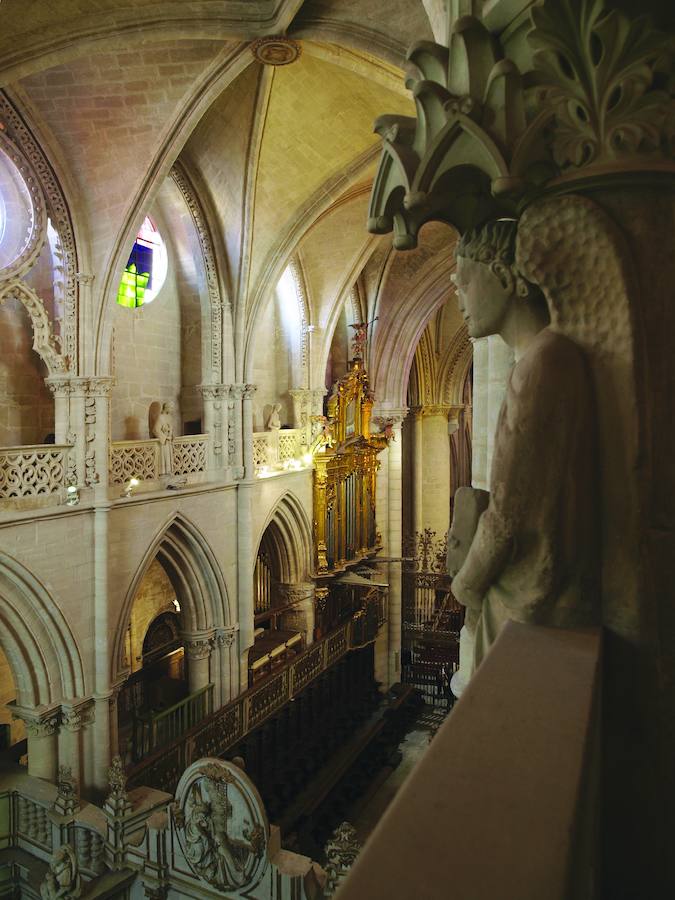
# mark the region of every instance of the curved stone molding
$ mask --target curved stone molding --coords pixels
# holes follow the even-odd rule
[[[43,303],[37,294],[25,283],[17,279],[0,286],[0,305],[9,298],[17,300],[23,304],[30,318],[33,331],[33,348],[47,366],[49,376],[56,375],[66,372],[68,360],[61,355],[57,346],[51,323]]]
[[[186,770],[178,785],[171,818],[172,829],[177,838],[177,851],[181,852],[187,865],[200,879],[219,891],[236,891],[238,895],[252,891],[260,881],[268,865],[267,852],[269,829],[263,804],[253,784],[236,765],[217,759],[206,759],[198,761]]]
[[[21,151],[8,137],[6,133],[0,130],[0,151],[4,152],[14,167],[28,194],[30,227],[22,230],[24,235],[22,245],[18,250],[15,258],[4,268],[0,269],[0,281],[6,281],[25,275],[35,264],[47,237],[47,211],[39,180],[29,161]],[[9,215],[10,222],[14,217]]]
[[[71,370],[76,371],[78,364],[78,285],[76,275],[78,267],[75,238],[69,210],[63,192],[53,171],[42,150],[23,120],[4,92],[0,90],[0,121],[7,135],[26,157],[40,184],[51,221],[59,236],[62,259],[64,307],[62,329],[62,352]]]
[[[258,39],[251,44],[251,51],[255,60],[265,65],[276,66],[284,66],[295,62],[300,56],[302,52],[301,44],[285,36],[267,36]]]
[[[229,305],[222,299],[216,259],[210,230],[196,192],[183,166],[176,160],[170,173],[188,208],[197,234],[204,266],[210,306],[211,333],[210,337],[212,377],[219,381],[222,371],[223,309]]]
[[[294,283],[301,317],[301,364],[303,373],[307,371],[309,350],[308,329],[310,318],[310,308],[307,295],[307,287],[303,269],[300,260],[297,256],[293,256],[289,262],[289,266]]]

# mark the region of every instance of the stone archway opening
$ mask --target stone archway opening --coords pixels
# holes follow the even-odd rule
[[[308,560],[308,546],[306,530],[289,498],[284,498],[266,527],[260,540],[253,575],[255,641],[249,652],[249,684],[256,683],[286,663],[312,641],[314,628],[313,602],[314,584],[307,582]]]
[[[140,732],[160,714],[182,702],[190,694],[180,605],[171,581],[159,560],[155,558],[145,572],[135,593],[125,640],[125,660],[130,673],[120,692],[117,705],[119,747],[125,759],[137,756],[141,742]]]

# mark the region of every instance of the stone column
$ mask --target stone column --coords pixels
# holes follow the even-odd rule
[[[227,472],[229,465],[228,440],[228,403],[230,386],[223,384],[201,384],[198,389],[202,397],[203,417],[203,430],[209,435],[208,466],[211,476],[217,479],[227,476]]]
[[[448,426],[449,406],[430,406],[423,409],[424,452],[423,469],[423,527],[432,529],[439,538],[448,531],[450,503],[450,442]]]
[[[76,481],[78,486],[82,487],[86,486],[86,452],[85,429],[85,398],[87,393],[88,379],[82,378],[73,378],[71,382],[70,405],[69,443],[73,443],[73,451]]]
[[[422,532],[425,524],[424,513],[424,425],[423,410],[420,406],[413,410],[413,473],[413,530],[418,533]]]
[[[86,392],[84,401],[85,437],[85,484],[95,488],[95,497],[100,500],[107,500],[108,488],[110,401],[110,395],[114,381],[111,377],[96,377],[87,379]]]
[[[293,402],[294,428],[302,431],[301,443],[309,444],[311,441],[311,424],[310,417],[312,414],[312,398],[313,392],[309,389],[295,389],[288,391],[291,397]]]
[[[387,451],[389,455],[388,477],[388,494],[389,556],[401,558],[402,552],[402,444],[401,425],[406,411],[394,417],[393,432],[393,438]],[[388,686],[399,680],[401,671],[400,659],[401,653],[402,605],[402,577],[400,562],[389,566],[388,624],[389,646],[389,669]]]
[[[95,713],[92,742],[94,754],[93,782],[98,791],[103,792],[107,786],[107,771],[112,757],[118,748],[111,748],[110,703],[112,692],[110,682],[110,656],[111,648],[109,616],[109,521],[110,503],[98,502],[94,510],[94,575],[93,598],[94,676],[94,691]],[[94,464],[98,464],[103,445],[107,447],[107,428],[104,428],[105,434],[102,440],[96,438],[90,442],[93,448],[90,458]],[[104,487],[107,492],[107,464]],[[94,472],[90,466],[87,471]]]
[[[310,414],[313,416],[318,416],[323,415],[323,400],[327,393],[326,388],[322,387],[320,388],[315,388],[311,390],[312,397]]]
[[[295,630],[304,634],[306,645],[312,644],[314,638],[315,618],[315,609],[314,605],[315,587],[314,583],[299,583],[295,584],[279,584],[278,589],[284,605],[293,603],[293,608],[282,615],[282,624],[284,629]]]
[[[237,570],[239,634],[239,673],[240,689],[245,690],[248,686],[248,650],[254,643],[254,604],[253,587],[254,553],[252,529],[252,509],[254,482],[244,482],[239,485],[237,492]]]
[[[25,722],[27,738],[28,756],[28,774],[55,783],[59,761],[58,744],[59,722],[59,712],[55,709],[39,714],[34,711],[13,709],[13,715]]]
[[[59,764],[69,766],[71,770],[73,777],[80,787],[83,783],[82,758],[82,729],[88,720],[89,710],[81,704],[76,706],[62,706],[61,719],[61,728],[59,736]]]
[[[216,628],[214,643],[215,651],[213,655],[215,672],[214,677],[215,685],[214,708],[224,705],[234,698],[238,692],[239,682],[239,669],[237,655],[232,649],[235,644],[237,631],[235,627]]]
[[[231,401],[231,410],[233,423],[232,436],[232,450],[231,463],[233,467],[233,476],[236,480],[244,477],[243,435],[242,420],[242,397],[246,386],[242,384],[232,384],[230,393]]]
[[[253,458],[253,420],[252,397],[256,390],[256,386],[252,384],[245,384],[242,396],[242,434],[244,477],[249,480],[255,478],[255,468]]]
[[[54,399],[54,426],[55,444],[69,443],[68,437],[71,430],[70,421],[70,399],[72,384],[70,376],[50,376],[44,380]]]
[[[208,633],[197,634],[193,633],[183,633],[185,651],[187,659],[187,670],[189,690],[191,694],[205,688],[210,682],[210,662],[213,645],[213,635]]]

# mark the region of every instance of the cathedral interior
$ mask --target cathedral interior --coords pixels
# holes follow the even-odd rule
[[[0,0],[0,898],[214,898],[386,900],[661,900],[675,891],[675,578],[675,68],[675,12],[665,0]]]

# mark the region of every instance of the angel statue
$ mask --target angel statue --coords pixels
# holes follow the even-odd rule
[[[498,334],[513,349],[516,361],[509,378],[495,434],[489,500],[482,514],[474,510],[475,534],[469,535],[451,589],[457,600],[472,611],[475,622],[474,667],[479,664],[508,619],[524,623],[564,626],[592,625],[596,619],[597,581],[596,419],[590,370],[585,354],[578,345],[551,325],[547,302],[539,287],[524,278],[516,262],[518,226],[514,220],[495,220],[465,234],[458,244],[455,282],[460,310],[472,339]],[[464,522],[455,532],[467,530]]]
[[[159,475],[170,475],[173,471],[173,420],[174,406],[172,402],[168,401],[161,404],[153,403],[153,407],[160,409],[159,413],[151,424],[151,435],[159,440],[160,448],[160,456]]]

